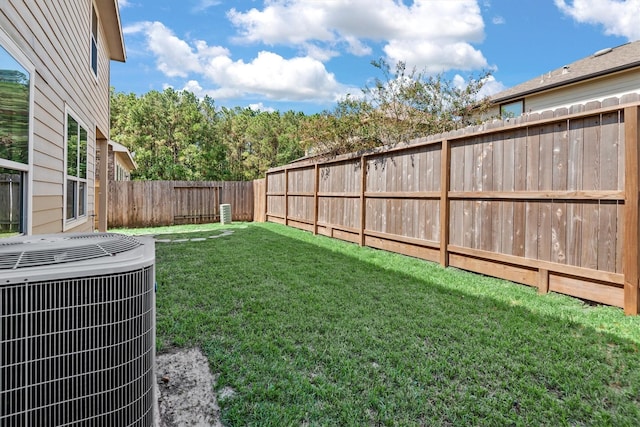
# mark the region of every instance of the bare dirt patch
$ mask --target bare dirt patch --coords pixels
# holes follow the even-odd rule
[[[158,402],[156,409],[156,425],[162,427],[187,426],[207,426],[222,427],[220,420],[220,412],[215,391],[215,378],[210,371],[207,359],[198,348],[176,350],[156,355],[156,395]]]

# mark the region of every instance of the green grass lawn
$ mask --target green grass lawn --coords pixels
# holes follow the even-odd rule
[[[216,388],[232,388],[236,394],[219,402],[224,424],[235,426],[325,425],[330,426],[404,425],[577,426],[583,425],[640,426],[640,318],[624,316],[620,308],[587,305],[578,300],[554,294],[538,295],[535,289],[432,264],[428,262],[325,238],[275,224],[252,223],[169,228],[163,238],[187,238],[216,236],[224,228],[235,233],[207,241],[156,244],[157,280],[157,336],[159,352],[174,347],[199,346],[207,356],[213,373],[219,374]]]

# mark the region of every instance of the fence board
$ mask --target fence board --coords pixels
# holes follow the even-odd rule
[[[254,202],[253,221],[258,222],[266,222],[266,179],[257,179],[253,181],[253,188]]]
[[[568,157],[568,134],[567,125],[564,121],[556,124],[553,134],[553,145],[552,160],[553,164],[552,181],[552,187],[554,191],[561,191],[566,190],[568,182],[568,171],[567,167]],[[551,261],[559,263],[566,263],[566,239],[567,217],[567,202],[554,201],[551,206]]]
[[[20,209],[23,190],[23,184],[20,174],[0,174],[0,205],[6,208],[0,210],[0,231],[7,231],[18,232],[20,228]]]
[[[554,135],[555,127],[552,123],[551,125],[539,127],[540,139],[538,173],[538,189],[545,191],[553,190],[553,173],[554,167],[553,163]],[[550,200],[539,203],[538,238],[538,252],[537,259],[547,261],[551,260],[552,232],[552,211],[553,205]],[[546,112],[542,114],[543,118],[549,118],[553,116],[553,112]]]
[[[567,158],[567,190],[583,190],[583,181],[582,177],[583,173],[584,145],[583,141],[584,119],[575,119],[570,121],[568,137]],[[582,212],[582,204],[570,203],[567,207],[566,236],[566,258],[567,264],[574,265],[580,265],[580,260],[582,236],[582,225],[583,221]]]
[[[527,146],[526,131],[522,130],[516,130],[514,137],[514,155],[513,159],[514,165],[514,191],[522,191],[526,190],[527,156]],[[513,250],[512,254],[521,257],[525,256],[525,240],[527,224],[526,223],[526,204],[522,202],[514,202],[513,207],[513,231],[512,238]]]
[[[600,115],[585,118],[584,141],[583,190],[600,190]],[[584,203],[583,208],[582,247],[580,266],[597,269],[597,255],[599,215],[599,203]]]

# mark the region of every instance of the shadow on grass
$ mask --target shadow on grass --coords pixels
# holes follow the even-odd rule
[[[213,371],[219,373],[218,388],[230,387],[236,391],[233,398],[219,401],[228,425],[382,425],[634,425],[640,422],[639,394],[640,360],[636,342],[597,329],[584,324],[582,317],[586,308],[569,298],[539,297],[530,288],[437,266],[433,264],[324,238],[273,224],[252,224],[230,236],[201,242],[157,245],[158,313],[158,339],[161,346],[199,345],[205,350]],[[629,321],[607,309],[602,320]]]

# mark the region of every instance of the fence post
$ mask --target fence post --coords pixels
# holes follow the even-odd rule
[[[284,196],[285,210],[284,214],[285,218],[285,225],[288,225],[288,215],[289,217],[288,210],[288,179],[289,181],[288,173],[288,169],[289,168],[285,169],[284,190]]]
[[[450,235],[450,203],[449,199],[451,162],[451,148],[450,143],[447,139],[443,139],[441,147],[441,182],[440,211],[440,264],[444,267],[448,267],[449,263],[449,258],[448,247]]]
[[[313,230],[313,234],[317,236],[318,226],[318,221],[319,201],[318,197],[319,187],[319,164],[316,162],[314,166],[314,172],[315,176],[314,181],[314,207]]]
[[[630,315],[637,315],[640,307],[639,288],[640,260],[639,255],[640,221],[639,212],[640,170],[640,151],[638,145],[640,141],[639,114],[639,106],[624,108],[625,154],[625,205],[623,247],[624,301],[624,313]]]
[[[268,205],[269,198],[268,193],[268,189],[269,173],[267,172],[265,173],[264,192],[264,222],[268,222],[268,210],[269,212]]]
[[[366,200],[365,196],[367,175],[366,170],[366,159],[365,155],[361,155],[361,180],[360,203],[361,210],[360,213],[360,246],[365,246],[365,233],[366,211]]]

